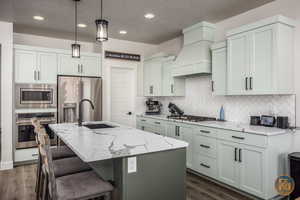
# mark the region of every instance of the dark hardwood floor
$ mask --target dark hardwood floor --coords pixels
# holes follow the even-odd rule
[[[12,170],[0,171],[0,200],[35,200],[35,194],[34,190],[35,184],[36,169],[35,165],[27,165],[23,166],[20,166],[13,169]],[[200,177],[190,173],[187,173],[187,196],[186,200],[250,200],[250,199],[224,187]]]

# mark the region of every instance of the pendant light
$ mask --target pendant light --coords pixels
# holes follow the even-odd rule
[[[77,3],[81,0],[74,0],[75,2],[75,43],[71,45],[72,51],[72,57],[75,58],[80,58],[80,44],[77,43],[77,30],[78,32],[77,27]]]
[[[103,19],[103,0],[101,0],[101,18],[96,20],[95,19],[96,27],[96,40],[100,42],[107,41],[108,39],[108,24],[109,22],[107,20]]]

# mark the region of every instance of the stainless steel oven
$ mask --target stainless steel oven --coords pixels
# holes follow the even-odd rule
[[[56,100],[57,102],[56,95],[57,85],[55,84],[16,84],[16,108],[56,108]]]
[[[45,128],[47,133],[49,136],[51,140],[51,144],[55,145],[57,140],[57,139],[55,135],[49,127],[49,123],[50,124],[56,123],[57,118],[56,117],[56,112],[47,112],[43,113],[21,113],[17,114],[16,119],[16,133],[17,131],[16,138],[16,149],[20,149],[36,147],[37,145],[35,140],[35,136],[34,127],[33,127],[31,122],[31,118],[35,117],[39,119],[41,123]]]

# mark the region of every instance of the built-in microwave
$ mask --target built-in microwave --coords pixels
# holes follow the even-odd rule
[[[17,84],[15,85],[16,97],[16,108],[56,108],[56,100],[57,102],[56,95],[57,85],[55,84]]]

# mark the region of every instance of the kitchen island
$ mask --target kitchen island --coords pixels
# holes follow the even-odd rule
[[[162,136],[109,122],[89,122],[89,124],[104,124],[112,127],[105,128],[88,128],[84,126],[80,127],[76,124],[72,123],[64,124],[54,124],[49,126],[56,135],[85,162],[86,162],[103,178],[114,182],[116,190],[115,195],[115,199],[120,200],[164,200],[168,199],[177,200],[185,200],[185,181],[186,159],[186,150],[188,143],[167,137]]]

